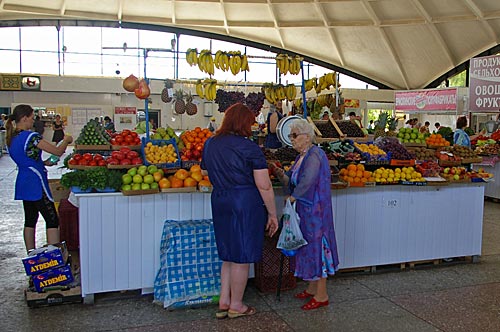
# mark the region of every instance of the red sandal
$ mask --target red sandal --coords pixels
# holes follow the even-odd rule
[[[319,308],[324,306],[328,306],[329,305],[329,301],[327,300],[323,302],[319,302],[314,299],[314,296],[312,299],[301,307],[301,309],[306,310],[311,310]]]
[[[315,296],[314,295],[309,293],[305,290],[303,292],[295,294],[294,297],[294,298],[301,299],[305,299],[311,297]]]

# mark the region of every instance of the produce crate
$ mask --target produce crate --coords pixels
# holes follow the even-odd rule
[[[122,190],[122,194],[125,196],[146,195],[147,194],[155,194],[159,193],[159,189],[147,189],[145,190]]]
[[[91,168],[100,167],[107,167],[105,166],[96,166],[80,165],[68,165],[68,168],[74,170],[86,170]]]
[[[400,184],[405,185],[411,185],[422,186],[426,186],[427,184],[427,182],[421,181],[415,181],[417,182],[412,181],[408,181],[404,180],[405,181],[401,181]]]
[[[413,166],[415,165],[415,161],[414,159],[408,160],[401,160],[391,159],[390,161],[390,165],[393,166]]]
[[[461,161],[462,164],[479,163],[480,163],[484,160],[483,159],[482,157],[477,157],[475,158],[463,158]]]
[[[107,151],[111,150],[111,145],[82,145],[77,144],[76,146],[75,144],[75,150],[94,150],[103,151]]]
[[[130,169],[135,167],[139,167],[141,165],[114,165],[108,164],[106,167],[109,169]]]
[[[163,146],[171,144],[175,147],[174,148],[177,155],[177,162],[173,163],[171,163],[153,164],[156,166],[159,168],[171,169],[176,168],[180,168],[181,166],[181,160],[179,151],[175,139],[173,138],[169,140],[154,140],[143,138],[142,139],[141,152],[144,165],[148,166],[153,165],[146,160],[145,151],[144,149],[147,143],[150,142],[154,145],[156,145]]]
[[[271,238],[266,236],[264,239],[262,261],[255,264],[255,284],[259,291],[265,293],[276,292],[278,289],[278,282],[280,266],[280,261],[283,254],[280,250],[276,248],[278,239],[279,236],[275,236]],[[281,290],[288,290],[296,288],[296,279],[292,271],[292,258],[284,256],[283,259],[283,268],[281,284]]]
[[[111,145],[111,150],[119,150],[124,147],[126,147],[132,150],[140,151],[141,149],[141,145]]]
[[[25,289],[24,293],[25,297],[28,307],[33,308],[43,306],[49,306],[62,304],[69,303],[81,303],[83,299],[81,295],[81,286],[70,287],[66,286],[55,290],[46,291],[41,293],[36,292],[29,289]]]
[[[180,188],[164,188],[159,190],[163,193],[183,193],[196,192],[198,188],[194,187],[182,187]]]
[[[196,165],[200,165],[202,163],[199,161],[192,160],[189,160],[185,161],[181,161],[181,168],[189,170],[192,166]]]

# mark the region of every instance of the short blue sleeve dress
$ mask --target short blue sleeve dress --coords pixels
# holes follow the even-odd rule
[[[201,168],[207,170],[213,187],[211,198],[212,215],[217,246],[220,260],[238,263],[254,263],[261,260],[265,228],[267,221],[267,210],[254,181],[253,170],[267,169],[267,163],[263,153],[256,143],[244,137],[235,135],[223,135],[209,138],[205,143]]]

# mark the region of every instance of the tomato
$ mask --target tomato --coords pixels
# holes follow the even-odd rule
[[[126,136],[124,140],[125,140],[125,141],[128,145],[132,145],[131,144],[134,140],[134,139],[131,135],[127,135],[129,136]]]
[[[139,137],[137,137],[135,138],[133,143],[135,143],[132,145],[141,145],[141,141]]]
[[[72,158],[68,161],[69,166],[70,165],[78,165],[78,161],[76,159]]]
[[[81,158],[78,162],[78,165],[87,166],[89,162],[88,160],[82,158],[82,160]]]
[[[98,166],[106,166],[106,162],[103,158],[101,161],[100,159],[97,163]]]
[[[97,162],[104,159],[103,156],[97,153],[97,154],[94,155],[93,160]]]
[[[97,166],[97,162],[94,160],[92,160],[88,162],[88,166]]]
[[[123,153],[119,151],[113,151],[111,155],[114,158],[118,160],[123,160],[125,157],[124,153]]]
[[[115,140],[117,144],[118,145],[122,145],[123,141],[123,136],[120,135],[116,137]]]
[[[125,159],[120,160],[120,165],[128,165],[132,164],[130,159],[125,158]]]
[[[137,132],[131,131],[130,135],[134,138],[134,139],[138,137],[138,136]]]
[[[139,157],[139,153],[135,151],[129,151],[126,155],[127,158],[132,160],[133,159]]]
[[[93,157],[91,153],[86,153],[82,156],[85,160],[89,161],[93,160]]]
[[[127,129],[124,129],[121,134],[123,136],[127,136],[131,134],[131,130]]]
[[[108,165],[119,165],[119,163],[117,159],[113,158],[108,158],[106,161]]]
[[[116,139],[115,138],[111,138],[110,140],[110,144],[113,145],[117,145]]]
[[[134,165],[141,165],[143,163],[141,158],[139,157],[135,158],[134,157],[131,161],[131,164]]]
[[[119,151],[120,152],[124,154],[124,155],[128,154],[131,150],[130,148],[126,147],[121,147]]]
[[[77,154],[74,154],[72,158],[76,160],[77,161],[78,161],[83,158],[82,157],[80,154],[76,153]]]

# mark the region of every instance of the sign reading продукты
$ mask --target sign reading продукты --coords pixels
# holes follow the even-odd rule
[[[500,56],[496,55],[492,56],[473,58],[470,61],[469,95],[469,111],[491,111],[498,112],[500,108]]]
[[[417,90],[411,91],[399,91],[395,92],[395,110],[400,111],[442,111],[457,110],[457,88],[449,88],[447,89]]]

